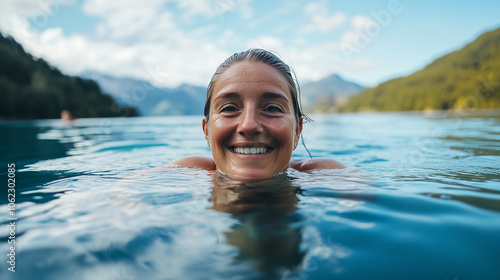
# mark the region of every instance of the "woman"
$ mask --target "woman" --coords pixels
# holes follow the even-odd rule
[[[297,147],[302,129],[305,116],[302,111],[299,102],[298,90],[290,68],[280,59],[270,52],[260,49],[251,49],[244,52],[234,54],[223,62],[217,69],[209,83],[202,125],[207,143],[212,151],[213,159],[204,157],[192,156],[171,161],[167,166],[194,167],[209,170],[217,170],[234,179],[243,180],[257,180],[270,178],[291,168],[301,171],[307,171],[317,169],[326,169],[345,168],[342,164],[330,159],[312,159],[296,161],[291,161],[292,151]]]

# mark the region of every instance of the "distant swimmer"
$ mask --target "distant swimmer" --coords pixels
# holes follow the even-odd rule
[[[61,112],[61,120],[66,122],[70,122],[74,120],[76,119],[74,118],[69,110],[66,109]]]

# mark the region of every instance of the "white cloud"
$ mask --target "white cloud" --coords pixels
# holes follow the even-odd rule
[[[328,8],[324,2],[314,2],[308,3],[305,7],[305,11],[306,15],[310,18],[311,22],[300,29],[301,32],[307,33],[316,32],[320,32],[325,33],[337,28],[341,27],[348,18],[346,14],[341,12],[329,12]]]
[[[35,0],[18,0],[14,1],[1,1],[0,8],[0,30],[5,33],[10,34],[16,33],[18,37],[22,37],[26,40],[34,36],[33,32],[30,27],[30,25],[37,29],[41,29],[45,27],[50,19],[58,13],[63,5],[70,5],[74,3],[74,0],[49,0],[45,1]]]
[[[161,42],[143,42],[127,46],[111,41],[94,41],[81,36],[64,36],[61,29],[48,29],[26,44],[30,48],[34,48],[31,44],[38,45],[39,55],[58,66],[67,74],[77,74],[87,70],[91,70],[114,75],[138,78],[147,80],[157,86],[176,86],[182,83],[190,83],[200,85],[206,85],[210,77],[217,66],[228,54],[222,51],[216,46],[209,43],[186,38],[179,42],[177,46],[169,46]]]
[[[264,48],[276,52],[283,60],[286,63],[295,70],[300,83],[319,80],[330,74],[337,73],[347,70],[367,70],[378,66],[381,62],[365,58],[357,58],[347,61],[342,54],[339,48],[338,43],[334,41],[321,43],[314,45],[287,45],[279,37],[265,36],[261,36],[250,40],[246,44],[247,47],[255,47]]]
[[[154,0],[135,1],[129,0],[119,2],[111,1],[87,0],[83,3],[84,12],[100,19],[94,35],[66,34],[62,28],[31,28],[27,18],[45,14],[44,8],[34,8],[38,0],[21,0],[10,5],[7,10],[1,9],[0,30],[14,36],[25,48],[35,56],[42,57],[68,74],[76,75],[86,70],[91,70],[113,75],[144,79],[158,86],[176,86],[182,83],[188,83],[206,86],[217,66],[234,51],[238,51],[252,47],[263,48],[275,51],[296,70],[298,76],[301,81],[319,80],[329,74],[341,72],[345,69],[368,69],[378,66],[376,61],[354,57],[349,62],[343,55],[339,41],[333,38],[311,44],[305,37],[294,37],[263,35],[248,39],[245,34],[238,33],[230,26],[226,26],[221,30],[216,17],[224,17],[230,12],[242,17],[250,17],[254,14],[249,1],[228,0],[220,2],[213,0],[192,1]],[[323,4],[312,3],[307,5],[305,11],[311,23],[308,28],[317,32],[325,32],[342,26],[347,20],[346,14],[329,12]],[[351,19],[347,30],[339,40],[354,44],[362,32],[374,24],[369,17],[356,16]],[[212,19],[192,30],[187,30],[183,24],[184,20],[200,20],[200,17]],[[179,13],[166,9],[166,5],[175,5],[180,9]],[[52,14],[58,11],[54,6]],[[261,25],[271,19],[267,18]]]
[[[359,30],[362,31],[367,29],[368,28],[369,28],[375,24],[375,22],[372,18],[365,16],[359,15],[355,15],[351,20],[351,25],[355,30]]]
[[[98,27],[99,35],[106,37],[110,36],[115,39],[124,39],[139,35],[150,28],[159,29],[159,31],[169,32],[173,30],[172,18],[170,14],[161,8],[169,0],[155,0],[133,1],[135,0],[115,1],[87,0],[82,7],[83,11],[87,14],[101,18],[102,20]]]
[[[242,18],[247,20],[253,17],[254,13],[253,9],[250,4],[251,4],[252,0],[203,0],[200,2],[210,2],[211,8],[213,9],[208,9],[208,7],[205,7],[203,13],[209,11],[209,15],[215,13],[215,15],[221,18],[227,13],[230,12],[239,14]],[[195,11],[200,9],[199,0],[189,0],[188,3],[190,9]],[[179,0],[179,2],[186,2],[183,0]]]
[[[56,13],[59,11],[60,6],[65,5],[73,4],[75,0],[48,0],[44,1],[36,0],[16,0],[14,1],[2,1],[1,4],[0,14],[2,17],[11,14],[15,14],[19,16],[29,17],[33,17],[43,13],[49,15]]]
[[[380,25],[373,20],[369,17],[360,15],[356,15],[351,20],[351,28],[344,32],[340,39],[339,44],[339,48],[344,55],[345,59],[349,61],[352,59],[352,55],[361,53],[362,50],[369,46],[371,42],[375,37],[379,35],[380,31]]]
[[[11,35],[35,56],[42,57],[68,74],[76,75],[86,70],[91,70],[114,75],[145,79],[158,86],[176,86],[182,83],[206,85],[218,64],[229,55],[218,46],[233,35],[229,32],[217,42],[208,41],[204,35],[211,30],[200,28],[187,35],[178,25],[171,14],[160,7],[165,4],[166,0],[150,0],[146,3],[134,1],[120,2],[89,0],[82,5],[86,13],[102,18],[97,30],[97,39],[79,35],[67,36],[61,28],[52,28],[42,31],[31,28],[26,15],[34,16],[44,13],[43,9],[31,9],[23,10],[23,5],[12,6],[9,10],[12,14],[7,20],[2,20],[1,30]]]
[[[207,19],[214,19],[218,17],[222,19],[228,13],[235,13],[244,19],[250,19],[253,15],[253,10],[250,4],[252,0],[175,0],[172,2],[176,2],[179,9],[183,10],[183,14],[181,16],[181,20],[186,23],[192,23],[194,19],[200,16]]]
[[[283,57],[288,59],[290,64],[295,70],[300,81],[315,81],[333,73],[337,73],[341,71],[344,66],[340,56],[336,50],[335,52],[335,43],[330,42],[309,46],[291,48],[284,53]]]

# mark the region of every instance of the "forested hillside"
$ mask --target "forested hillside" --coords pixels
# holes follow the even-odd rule
[[[12,38],[0,35],[0,119],[36,119],[59,118],[62,110],[69,110],[76,118],[95,117],[136,116],[137,112],[135,108],[117,105],[112,97],[102,93],[97,83],[92,80],[65,75],[42,59],[33,57],[24,51],[23,47]]]
[[[365,90],[360,94],[350,99],[339,111],[345,112],[360,111],[400,111],[423,110],[469,109],[492,108],[500,108],[500,28],[480,35],[475,41],[456,51],[437,59],[423,69],[409,76],[393,79],[381,84],[376,87]]]

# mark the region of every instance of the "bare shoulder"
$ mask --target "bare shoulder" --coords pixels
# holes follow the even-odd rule
[[[291,162],[291,167],[299,171],[305,171],[323,169],[340,169],[345,168],[345,166],[339,162],[336,161],[328,158],[317,158],[313,159],[309,159],[296,161]]]
[[[189,157],[185,157],[177,159],[166,164],[160,167],[166,168],[185,167],[195,168],[198,168],[206,170],[214,170],[217,168],[213,159],[208,157],[194,156],[187,156]]]

